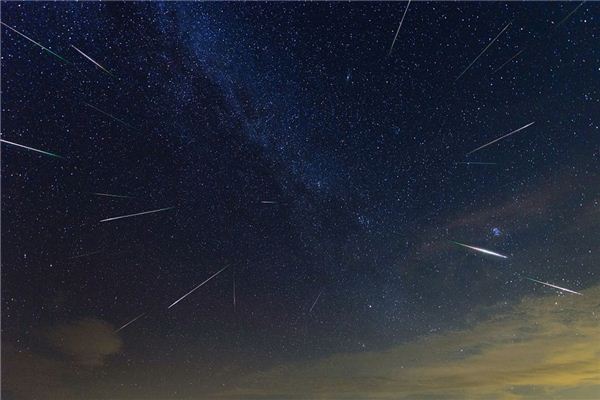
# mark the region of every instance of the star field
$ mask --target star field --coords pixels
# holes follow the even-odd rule
[[[2,396],[11,399],[345,398],[505,398],[509,393],[517,398],[593,398],[600,389],[600,374],[591,367],[552,379],[560,364],[549,359],[546,371],[501,375],[504,362],[529,368],[543,346],[567,347],[568,332],[576,332],[583,359],[597,351],[598,315],[589,304],[598,303],[599,145],[599,89],[598,6],[593,3],[465,3],[411,2],[393,48],[389,50],[407,3],[221,3],[147,2],[72,3],[2,2],[1,103],[2,139],[61,156],[52,157],[2,142]],[[476,383],[445,372],[447,363],[466,375],[490,366]],[[504,260],[468,251],[452,241],[492,250],[509,257]],[[584,293],[580,299],[523,278],[529,277]],[[172,308],[167,307],[223,267],[229,267]],[[531,126],[467,156],[475,149],[532,122]],[[497,320],[507,320],[504,336],[493,337]],[[545,341],[527,321],[556,335]],[[109,221],[102,220],[171,207],[165,211]],[[56,54],[41,48],[6,26],[19,31]],[[518,347],[520,341],[531,344],[527,354]]]

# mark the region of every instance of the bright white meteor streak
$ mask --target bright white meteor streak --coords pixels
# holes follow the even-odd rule
[[[24,34],[11,27],[3,22],[0,21],[0,23],[19,35],[23,37],[54,56],[65,62],[70,63],[69,61],[65,59],[61,56],[35,41]]]
[[[399,25],[399,26],[395,35],[389,51],[388,56],[390,56],[393,50],[393,48],[399,33],[405,17],[410,4],[410,0],[409,0],[406,7],[400,22]]]
[[[113,194],[103,193],[94,192],[91,194],[98,196],[112,197],[119,198],[132,198],[131,196],[121,195],[117,195]]]
[[[322,291],[323,290],[321,290],[318,295],[317,297],[313,303],[309,311],[310,314],[317,303],[321,295]]]
[[[518,132],[534,124],[536,122],[532,122],[528,124],[498,138],[479,147],[467,153],[467,155],[469,155],[482,149],[501,140]]]
[[[188,296],[202,286],[218,275],[230,266],[226,266],[195,287],[190,291],[170,305],[168,308],[169,309]]]
[[[12,142],[2,139],[0,139],[0,143],[1,142],[8,144],[26,149],[43,154],[54,157],[63,159],[63,157],[56,154],[55,154],[37,149]]]
[[[133,214],[115,217],[104,219],[99,222],[106,222],[125,218],[137,216],[142,215],[159,212],[169,210],[175,208],[173,207],[168,207],[166,208],[165,208],[154,210],[147,211]]]
[[[82,55],[101,69],[105,72],[112,76],[112,73],[98,63],[79,49],[73,45],[70,46],[72,47]]]
[[[532,278],[526,277],[524,278],[543,285],[544,285],[563,291],[583,296],[583,294],[569,289],[558,286],[545,282],[540,281]]]
[[[122,326],[116,330],[115,329],[115,333],[120,331],[137,320],[145,315],[147,313],[142,313],[133,319]]]
[[[498,38],[510,25],[510,21],[500,32],[479,54],[458,76],[455,80],[454,82],[458,81],[471,67],[485,52]]]
[[[508,257],[504,255],[485,249],[460,243],[455,241],[451,241],[454,243],[461,246],[486,254],[491,255],[502,258],[507,259]]]

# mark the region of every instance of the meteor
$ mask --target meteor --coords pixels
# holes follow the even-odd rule
[[[558,286],[545,282],[540,281],[532,278],[526,277],[524,277],[525,279],[544,285],[563,291],[583,296],[583,294],[569,289]]]
[[[26,149],[43,154],[53,157],[64,159],[65,158],[56,154],[44,151],[30,147],[16,143],[12,142],[2,139],[0,139],[0,143],[1,142],[8,144]]]
[[[195,287],[190,291],[180,298],[170,305],[168,308],[169,309],[188,296],[202,286],[218,275],[223,271],[229,267],[230,266],[226,266]]]
[[[119,195],[104,193],[100,193],[94,192],[91,194],[98,196],[112,197],[119,198],[133,198],[130,196],[123,195]]]
[[[137,320],[145,315],[147,313],[142,313],[133,319],[122,326],[116,330],[115,329],[115,333],[116,333],[120,331]]]
[[[322,290],[321,290],[318,295],[314,302],[313,303],[309,311],[309,313],[311,313],[316,304],[320,297],[321,296]]]
[[[35,41],[24,34],[11,27],[3,22],[0,21],[0,23],[21,36],[25,38],[36,45],[49,53],[54,56],[60,59],[60,60],[69,64],[71,64],[70,62],[61,56]]]
[[[555,30],[556,29],[571,17],[586,1],[584,0],[576,7],[566,16],[555,26]]]
[[[458,76],[455,80],[454,82],[458,81],[471,67],[487,50],[498,38],[510,25],[510,21],[500,32],[479,54]]]
[[[101,113],[122,124],[130,128],[131,129],[135,129],[134,127],[122,120],[90,104],[86,102],[84,103],[86,105]]]
[[[162,208],[160,209],[147,211],[138,213],[121,216],[104,219],[99,222],[106,222],[125,218],[137,216],[142,215],[159,212],[169,210],[175,208],[173,207],[168,207],[166,208]]]
[[[90,252],[77,255],[69,257],[69,259],[75,259],[89,256],[101,253],[104,250],[98,250],[96,251]]]
[[[113,76],[112,73],[98,63],[79,49],[73,45],[70,46],[72,47],[82,55],[101,69],[105,72],[112,76]]]
[[[457,162],[457,164],[468,165],[497,165],[497,163],[493,162]]]
[[[393,50],[393,48],[399,33],[405,17],[410,4],[410,1],[412,0],[408,0],[408,2],[400,22],[399,25],[399,26],[395,35],[389,51],[388,54],[388,56],[390,56]]]
[[[233,269],[233,307],[235,312],[236,306],[236,291],[235,274],[235,269]]]
[[[460,243],[455,241],[451,241],[454,243],[463,247],[467,248],[486,254],[491,255],[502,258],[507,259],[508,257],[504,255],[485,249]]]
[[[536,122],[532,122],[528,124],[504,135],[498,138],[479,147],[467,153],[467,155],[469,155],[482,149],[501,140],[518,132],[534,124]]]
[[[260,202],[263,204],[277,204],[277,202],[275,201],[264,200]]]

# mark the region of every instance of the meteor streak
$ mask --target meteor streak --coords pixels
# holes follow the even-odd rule
[[[507,259],[508,257],[504,255],[485,249],[460,243],[455,241],[451,241],[454,243],[463,247],[467,248],[486,254],[491,255],[502,258]]]
[[[399,26],[395,35],[389,51],[388,54],[388,56],[390,56],[393,50],[393,48],[399,33],[405,17],[410,4],[410,1],[412,0],[408,0],[408,2],[400,22],[399,25]]]
[[[555,29],[559,27],[561,25],[573,15],[585,2],[585,0],[584,0],[576,7],[566,16],[555,26]]]
[[[510,21],[500,32],[479,54],[458,76],[455,80],[454,82],[458,81],[471,67],[487,50],[498,38],[510,25]]]
[[[235,274],[235,269],[233,269],[233,307],[235,312],[236,304],[236,291]]]
[[[218,275],[223,271],[229,267],[230,266],[226,266],[195,287],[190,291],[180,298],[170,305],[168,308],[169,309],[188,296],[202,286]]]
[[[583,296],[583,294],[569,289],[558,286],[545,282],[540,281],[532,278],[526,277],[524,277],[525,279],[544,285],[563,291]]]
[[[119,195],[104,193],[100,193],[94,192],[91,194],[98,196],[112,197],[119,198],[133,198],[130,196],[123,195]]]
[[[70,62],[61,56],[35,41],[24,34],[11,27],[3,22],[0,21],[0,23],[21,36],[25,38],[36,45],[49,53],[54,56],[58,58],[62,61],[70,64]]]
[[[145,315],[147,313],[142,313],[133,319],[122,326],[116,330],[115,329],[115,333],[116,333],[120,331],[137,320]]]
[[[313,303],[309,311],[310,314],[317,303],[322,293],[322,290],[321,290],[318,295],[314,302]]]
[[[72,47],[82,55],[101,69],[105,72],[112,76],[113,76],[112,73],[98,63],[79,49],[73,45],[70,46]]]
[[[75,259],[89,256],[101,253],[102,251],[103,250],[99,250],[91,252],[90,252],[77,255],[69,257],[69,259]]]
[[[493,162],[457,162],[457,164],[468,165],[497,165],[497,163]]]
[[[115,217],[104,219],[99,222],[106,222],[125,218],[137,216],[147,214],[159,212],[169,210],[175,208],[173,207],[168,207],[166,208],[162,208],[160,209],[147,211],[133,214]]]
[[[264,200],[260,202],[263,204],[277,204],[277,202],[276,201],[272,201]]]
[[[44,151],[30,147],[16,143],[12,142],[2,139],[0,139],[0,143],[1,142],[15,146],[30,150],[36,152],[37,152],[50,156],[63,159],[65,158],[56,154]]]
[[[83,103],[97,111],[126,126],[130,128],[131,129],[135,129],[134,127],[122,120],[88,103]]]
[[[534,124],[536,122],[532,122],[530,123],[504,135],[498,138],[479,147],[467,153],[467,155],[469,155],[482,149],[501,140],[518,132]]]

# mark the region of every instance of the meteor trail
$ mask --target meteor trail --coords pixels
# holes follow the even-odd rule
[[[479,147],[467,153],[467,155],[469,155],[482,149],[488,146],[516,133],[534,124],[536,122],[532,122],[528,124],[513,131],[498,138]]]
[[[500,32],[479,54],[458,76],[455,80],[454,82],[458,81],[471,67],[485,52],[498,38],[510,25],[510,21]]]
[[[311,313],[316,304],[320,297],[322,293],[322,288],[314,302],[313,303],[309,311],[309,313]]]
[[[263,204],[277,204],[277,202],[275,201],[270,201],[264,200],[260,202]]]
[[[404,12],[400,22],[399,25],[399,26],[395,35],[389,51],[388,54],[388,56],[390,56],[393,50],[393,48],[399,33],[405,17],[410,4],[410,1],[412,0],[408,0],[407,5]]]
[[[506,61],[495,70],[494,69],[494,73],[498,72],[501,69],[511,61],[520,55],[525,49],[525,48],[519,51],[509,59]]]
[[[115,333],[116,333],[120,331],[137,320],[145,315],[147,313],[142,313],[133,319],[122,326],[116,330],[115,329]]]
[[[121,198],[133,198],[130,196],[122,195],[118,195],[112,194],[102,193],[92,192],[93,195],[100,196],[110,197]]]
[[[585,0],[584,0],[576,7],[566,16],[555,26],[555,29],[559,27],[561,25],[573,15],[585,2]]]
[[[102,250],[98,250],[96,251],[90,252],[77,255],[69,257],[69,259],[75,259],[80,258],[97,254],[102,252]]]
[[[2,139],[0,139],[0,143],[1,142],[15,146],[30,150],[36,152],[37,152],[50,156],[58,158],[64,159],[64,157],[48,152],[37,149],[12,142]]]
[[[233,269],[233,307],[235,312],[236,304],[236,292],[235,275],[235,269]]]
[[[540,281],[532,278],[526,277],[524,277],[525,279],[544,285],[563,291],[583,296],[583,294],[569,289],[558,286],[545,282]]]
[[[86,102],[84,104],[105,115],[116,121],[117,121],[131,129],[135,129],[134,127],[120,119]]]
[[[197,286],[180,298],[170,305],[168,308],[169,309],[175,305],[189,295],[205,284],[218,275],[223,271],[229,267],[230,266],[226,266],[211,276],[203,282]]]
[[[36,45],[49,53],[54,56],[58,58],[62,61],[70,64],[70,62],[61,56],[35,41],[24,34],[11,27],[3,22],[0,21],[0,23],[21,36],[25,38]]]
[[[125,218],[137,216],[147,214],[159,212],[169,210],[175,208],[173,207],[168,207],[166,208],[162,208],[160,209],[147,211],[133,214],[115,217],[104,219],[99,222],[106,222]]]
[[[73,45],[70,46],[72,47],[82,55],[101,69],[105,72],[112,76],[113,76],[112,73],[98,63],[79,49]]]
[[[508,257],[504,255],[485,249],[460,243],[455,241],[451,241],[454,243],[463,247],[471,249],[486,254],[491,255],[502,258],[507,259]]]
[[[457,164],[468,165],[497,165],[497,163],[493,162],[457,162]]]

